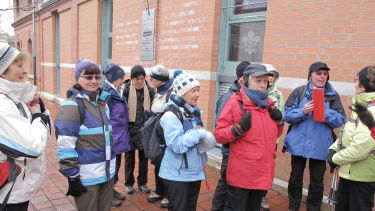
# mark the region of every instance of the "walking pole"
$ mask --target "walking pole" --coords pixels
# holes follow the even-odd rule
[[[336,196],[337,198],[337,191],[338,183],[339,179],[338,172],[339,167],[338,167],[334,169],[331,168],[331,173],[333,173],[332,181],[329,194],[328,201],[331,206],[332,211],[336,210],[335,209],[335,205],[337,204]],[[343,129],[340,129],[338,138],[339,137],[337,141],[337,147],[338,151],[342,149],[342,143]]]

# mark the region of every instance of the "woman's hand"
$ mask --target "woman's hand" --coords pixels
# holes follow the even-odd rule
[[[31,114],[40,113],[41,113],[41,110],[39,102],[40,95],[37,92],[34,96],[33,100],[32,100],[28,106],[29,110],[30,110]]]
[[[304,109],[303,112],[305,115],[314,110],[314,107],[313,100],[309,102],[304,105]]]

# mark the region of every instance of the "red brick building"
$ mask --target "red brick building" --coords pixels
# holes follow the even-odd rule
[[[203,116],[206,126],[213,128],[214,113],[216,98],[235,80],[235,66],[243,60],[273,64],[279,71],[281,76],[278,85],[286,99],[291,90],[306,82],[308,68],[311,63],[317,61],[326,62],[331,69],[330,80],[341,96],[346,108],[350,104],[354,91],[353,79],[360,69],[375,62],[375,2],[363,0],[267,0],[158,0],[131,1],[113,0],[39,0],[35,11],[36,40],[36,83],[42,91],[64,97],[67,88],[73,85],[73,69],[75,61],[79,58],[91,59],[103,66],[109,62],[118,63],[128,71],[134,64],[142,64],[146,69],[158,64],[163,64],[172,71],[178,69],[189,71],[201,81],[201,97],[199,103],[204,112]],[[30,11],[17,10],[15,14],[15,43],[20,50],[31,52],[32,32],[32,20]],[[276,178],[280,179],[279,184],[288,179],[290,170],[290,155],[279,153],[276,166]],[[14,0],[14,5],[24,7],[31,4],[32,0]],[[307,173],[305,184],[309,181]]]

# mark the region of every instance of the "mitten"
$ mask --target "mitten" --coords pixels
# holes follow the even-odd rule
[[[67,196],[71,195],[75,197],[79,197],[83,192],[87,192],[87,189],[82,184],[79,176],[72,178],[68,178],[69,187],[67,192],[66,195]]]
[[[271,118],[272,119],[276,121],[278,121],[282,120],[283,116],[280,110],[276,108],[271,108],[271,106],[268,110]]]
[[[247,113],[248,112],[244,112],[242,117],[237,123],[233,124],[231,131],[234,136],[238,138],[239,137],[245,132],[251,128],[251,112]]]
[[[216,140],[213,134],[209,131],[205,130],[205,132],[204,136],[201,140],[197,146],[198,152],[200,153],[207,152],[207,151],[215,146]]]
[[[328,153],[328,158],[327,162],[328,162],[331,168],[331,170],[335,169],[338,165],[335,164],[332,160],[332,158],[336,152],[335,150],[330,149]]]

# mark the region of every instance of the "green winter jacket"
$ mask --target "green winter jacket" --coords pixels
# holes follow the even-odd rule
[[[267,90],[268,94],[269,99],[270,98],[275,102],[275,106],[283,113],[284,113],[284,102],[283,97],[281,92],[277,90],[276,86],[275,85],[271,87]]]
[[[339,150],[337,146],[337,141],[329,148],[337,151],[337,152],[332,159],[334,163],[340,166],[339,171],[339,176],[346,179],[355,181],[366,182],[375,182],[375,142],[371,135],[370,131],[357,117],[357,113],[352,112],[351,118],[345,125],[342,138],[342,143],[343,149]],[[375,100],[375,92],[368,93],[363,93],[356,96],[353,100],[353,102],[357,102],[363,104],[368,104]],[[369,106],[368,108],[374,117],[375,115],[375,106]]]

